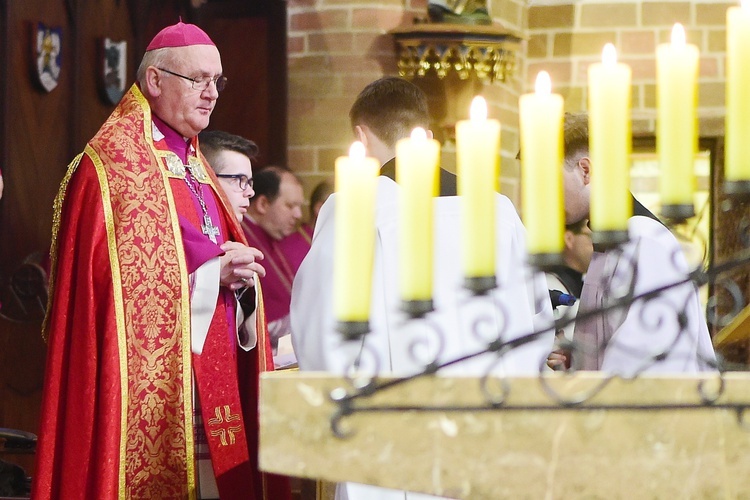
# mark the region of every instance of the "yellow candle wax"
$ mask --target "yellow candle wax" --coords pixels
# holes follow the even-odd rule
[[[400,263],[399,270],[401,297],[403,301],[431,300],[433,289],[433,256],[434,234],[433,226],[434,196],[437,186],[440,146],[438,140],[428,139],[424,129],[415,128],[410,138],[400,139],[396,145],[396,179],[401,187],[399,240],[400,244]]]
[[[630,179],[629,171],[632,135],[630,114],[631,100],[631,70],[628,65],[617,62],[613,44],[606,44],[603,51],[603,62],[590,65],[588,72],[589,112],[589,149],[592,168],[591,180],[590,223],[593,231],[627,231],[628,221],[632,214],[632,199],[629,191]]]
[[[744,3],[740,6],[730,7],[727,11],[726,52],[726,115],[725,134],[726,138],[725,167],[725,181],[750,181],[750,111],[750,63],[750,8]]]
[[[551,93],[551,82],[548,72],[542,71],[537,75],[535,93],[523,94],[519,100],[523,214],[524,224],[527,230],[527,245],[529,254],[559,254],[563,248],[564,218],[562,180],[563,150],[562,130],[563,120],[563,99],[561,95]]]
[[[661,172],[660,188],[662,205],[692,205],[695,184],[693,164],[697,147],[696,120],[698,61],[699,50],[695,45],[686,44],[684,28],[678,23],[673,27],[671,43],[660,44],[657,48],[657,149]]]
[[[456,122],[456,150],[458,185],[458,193],[462,198],[462,236],[463,248],[462,257],[465,277],[472,278],[490,277],[495,275],[495,187],[499,176],[498,160],[500,133],[500,124],[497,120],[487,119],[487,105],[482,97],[476,96],[471,104],[470,119]]]
[[[363,143],[355,142],[351,147],[349,156],[340,157],[335,160],[335,188],[336,194],[334,255],[336,264],[334,268],[335,314],[338,321],[345,322],[366,322],[369,318],[375,233],[375,205],[377,178],[379,171],[379,163],[373,158],[365,158],[365,149]]]

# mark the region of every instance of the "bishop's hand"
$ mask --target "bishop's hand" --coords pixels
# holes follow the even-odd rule
[[[220,257],[221,268],[220,279],[220,285],[227,287],[231,290],[235,291],[247,287],[254,286],[254,278],[256,274],[262,278],[266,273],[265,269],[258,261],[264,258],[263,252],[255,248],[247,246],[241,243],[229,241],[221,245],[222,250],[226,253]]]

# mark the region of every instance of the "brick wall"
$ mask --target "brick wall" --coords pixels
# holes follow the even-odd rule
[[[288,70],[289,80],[288,135],[289,139],[288,150],[289,165],[303,180],[308,195],[317,182],[332,174],[335,158],[346,153],[353,139],[348,120],[348,111],[355,98],[365,85],[381,76],[398,74],[394,42],[388,31],[397,27],[410,25],[415,17],[426,18],[427,0],[382,0],[374,1],[342,0],[288,0]],[[488,99],[490,116],[501,120],[503,124],[502,146],[503,157],[512,158],[517,148],[517,101],[523,82],[523,60],[519,59],[519,73],[508,82],[479,85],[478,90]],[[489,7],[496,21],[519,31],[525,30],[526,8],[523,0],[495,1]],[[510,170],[503,169],[504,189],[512,195],[517,190],[515,161],[510,161]],[[452,152],[449,144],[445,156],[445,164],[451,169]],[[439,83],[416,82],[427,89],[442,88]]]
[[[395,0],[364,1],[348,0],[289,0],[288,5],[288,73],[289,77],[288,132],[288,155],[290,166],[303,178],[307,195],[317,182],[333,173],[334,159],[347,152],[353,138],[348,119],[348,111],[356,96],[366,84],[386,74],[397,74],[393,42],[387,31],[406,23],[426,9],[426,0],[414,6]]]
[[[585,111],[587,66],[601,59],[601,49],[606,42],[613,42],[621,59],[633,68],[633,131],[637,134],[653,134],[655,127],[655,49],[657,44],[668,41],[674,21],[685,25],[688,41],[697,45],[700,51],[699,107],[700,135],[723,136],[725,18],[728,2],[603,2],[599,0],[582,0],[572,4],[545,5],[537,3],[530,7],[522,0],[501,1],[491,0],[489,9],[495,21],[520,32],[527,38],[519,55],[517,74],[508,81],[473,86],[472,93],[480,92],[488,99],[490,116],[499,119],[503,125],[501,143],[501,191],[510,196],[519,207],[519,165],[513,158],[518,147],[518,95],[531,90],[536,75],[542,68],[551,74],[554,90],[565,97],[567,111]],[[348,110],[359,91],[369,82],[381,76],[397,74],[394,44],[387,32],[396,27],[410,25],[415,17],[425,17],[427,0],[391,0],[375,1],[339,0],[290,0],[288,4],[289,136],[289,164],[304,180],[307,194],[318,181],[332,174],[334,159],[346,152],[353,138],[348,121]],[[431,99],[451,99],[444,90],[445,82],[425,81],[416,82],[430,93]],[[452,169],[454,158],[451,145],[445,144],[443,164]]]
[[[685,28],[688,42],[698,46],[700,53],[699,99],[698,108],[700,134],[706,136],[723,136],[724,122],[724,79],[725,23],[726,9],[732,4],[724,2],[607,2],[583,0],[570,5],[536,5],[529,8],[527,58],[525,82],[529,89],[539,70],[547,70],[551,75],[555,91],[562,94],[566,100],[566,111],[586,110],[586,82],[588,65],[601,60],[601,50],[605,43],[612,42],[618,50],[618,59],[631,65],[633,73],[633,134],[653,134],[655,129],[656,104],[655,93],[655,46],[669,40],[673,24],[680,21]]]

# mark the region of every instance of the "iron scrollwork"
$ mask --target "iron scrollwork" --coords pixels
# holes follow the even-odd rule
[[[477,316],[471,326],[471,336],[480,339],[485,348],[447,360],[442,356],[449,334],[438,321],[432,319],[431,314],[406,320],[402,328],[421,332],[408,345],[407,354],[419,369],[406,375],[380,379],[382,361],[368,345],[366,335],[358,340],[360,348],[347,373],[348,387],[338,387],[329,394],[337,409],[329,422],[334,435],[343,438],[354,432],[344,425],[346,418],[357,413],[413,411],[436,412],[555,410],[636,410],[645,411],[666,410],[731,409],[736,413],[738,425],[750,429],[746,411],[750,406],[750,401],[722,401],[726,386],[725,374],[732,368],[720,359],[699,359],[710,375],[697,381],[692,401],[624,402],[601,402],[597,397],[615,378],[634,379],[663,361],[686,333],[687,325],[685,310],[687,304],[676,304],[664,300],[664,292],[678,287],[712,285],[717,290],[725,291],[720,305],[715,293],[707,302],[707,322],[717,328],[726,325],[746,304],[739,286],[727,275],[750,263],[750,244],[730,261],[704,268],[702,263],[685,273],[682,278],[645,291],[637,291],[637,262],[631,260],[609,278],[606,286],[620,291],[601,309],[579,312],[577,317],[562,317],[545,328],[508,339],[506,333],[508,319],[512,313],[497,302],[493,304],[492,318],[482,315]],[[532,342],[553,328],[557,331],[571,322],[624,310],[637,302],[640,306],[639,320],[644,332],[656,332],[668,321],[677,324],[676,335],[661,348],[649,353],[629,375],[612,374],[585,388],[569,393],[560,392],[551,381],[563,377],[575,377],[575,369],[561,375],[547,368],[545,359],[540,359],[536,377],[550,404],[543,407],[507,402],[512,389],[512,378],[496,368],[507,354]],[[496,356],[479,377],[484,404],[477,406],[447,405],[389,405],[374,401],[373,396],[416,379],[446,372],[472,359],[489,355]],[[561,346],[570,351],[573,357],[587,349],[627,349],[614,343],[592,346],[573,340],[564,341]],[[485,295],[471,297],[459,307],[469,307],[471,302],[492,300]],[[675,255],[673,265],[678,266]]]

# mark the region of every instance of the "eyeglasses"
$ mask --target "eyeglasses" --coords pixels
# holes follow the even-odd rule
[[[225,178],[238,180],[237,181],[240,189],[243,191],[253,187],[253,179],[243,174],[217,174],[217,178]]]
[[[159,70],[184,79],[190,81],[194,90],[203,91],[207,90],[212,81],[215,85],[218,93],[225,89],[227,82],[227,77],[220,75],[213,77],[205,76],[205,75],[192,78],[174,72],[160,67],[158,67]]]

